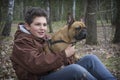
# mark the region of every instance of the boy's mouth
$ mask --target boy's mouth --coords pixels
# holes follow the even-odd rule
[[[37,32],[41,35],[42,35],[46,32]]]

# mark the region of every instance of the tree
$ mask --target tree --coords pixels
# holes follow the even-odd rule
[[[115,17],[116,15],[115,20],[115,28],[116,28],[114,36],[113,43],[120,43],[120,0],[115,0],[116,4],[116,8]]]
[[[63,0],[61,0],[61,9],[60,13],[61,11],[60,16],[60,20],[64,19],[63,18],[64,7]]]
[[[49,31],[51,34],[53,31],[52,26],[51,22],[52,23],[51,17],[52,19],[51,14],[51,1],[49,0],[46,1],[47,6],[48,18]]]
[[[76,4],[76,0],[73,0],[73,17],[75,20],[75,16]]]
[[[85,23],[87,27],[87,31],[88,33],[86,41],[86,44],[97,44],[97,26],[96,13],[96,9],[97,3],[96,5],[96,0],[87,0],[87,6],[85,18]]]
[[[2,34],[3,30],[3,29],[5,26],[5,22],[7,14],[8,8],[8,2],[10,1],[6,0],[0,0],[0,9],[1,7],[0,12],[0,36]]]
[[[9,36],[10,35],[12,20],[13,22],[13,12],[14,4],[14,0],[9,0],[8,9],[7,16],[5,24],[5,27],[3,28],[2,35],[5,36]]]

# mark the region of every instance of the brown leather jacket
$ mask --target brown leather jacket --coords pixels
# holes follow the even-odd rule
[[[44,48],[43,48],[46,43],[46,39],[47,39],[49,38],[45,36],[44,39],[38,38],[35,37],[30,34],[25,33],[20,30],[18,30],[15,34],[13,50],[11,57],[11,62],[12,60],[13,67],[17,76],[19,80],[37,80],[38,76],[40,76],[48,74],[48,73],[53,71],[62,66],[63,64],[64,66],[67,62],[68,64],[72,62],[73,62],[72,58],[68,59],[65,54],[64,51],[60,53],[45,53]]]

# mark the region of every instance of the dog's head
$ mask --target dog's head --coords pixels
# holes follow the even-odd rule
[[[74,20],[68,24],[68,31],[70,38],[75,40],[78,41],[79,41],[86,38],[87,34],[87,30],[85,25],[84,22],[78,21],[74,21]]]

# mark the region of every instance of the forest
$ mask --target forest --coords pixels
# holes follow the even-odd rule
[[[46,10],[48,15],[48,28],[49,28],[48,32],[49,34],[53,34],[63,26],[67,23],[67,18],[71,13],[70,17],[71,16],[77,21],[78,21],[82,20],[85,24],[87,27],[87,36],[86,40],[81,41],[76,44],[77,51],[76,51],[81,57],[85,55],[86,54],[92,53],[98,56],[107,67],[118,80],[120,80],[120,32],[120,0],[0,0],[0,80],[17,80],[17,78],[14,71],[10,60],[10,56],[12,52],[13,42],[14,38],[14,34],[17,29],[18,25],[20,22],[24,22],[24,15],[27,10],[31,7],[40,7]]]

